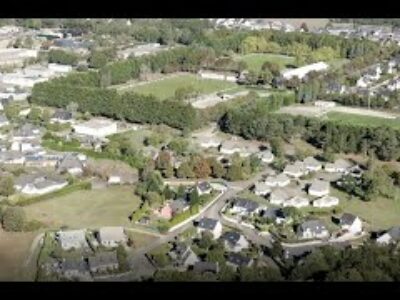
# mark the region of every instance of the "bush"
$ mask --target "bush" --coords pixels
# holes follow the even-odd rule
[[[45,227],[45,225],[41,222],[37,220],[32,220],[28,222],[24,225],[23,231],[32,232],[30,231],[35,231],[41,228]]]
[[[26,220],[26,216],[24,210],[20,207],[8,207],[4,212],[2,220],[3,228],[7,231],[14,231],[18,232],[23,231],[25,224]]]

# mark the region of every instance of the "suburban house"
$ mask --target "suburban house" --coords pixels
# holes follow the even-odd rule
[[[353,234],[358,234],[362,232],[362,222],[360,218],[359,217],[349,213],[344,213],[339,220],[339,226],[340,224],[342,230]]]
[[[158,209],[154,211],[156,215],[157,215],[162,218],[169,219],[171,219],[173,215],[173,211],[171,207],[170,203],[167,202],[167,203]]]
[[[98,239],[101,244],[106,247],[116,247],[121,243],[125,243],[127,239],[124,231],[123,227],[103,227],[99,229],[98,234]]]
[[[214,239],[218,239],[221,235],[222,231],[222,226],[220,222],[218,220],[204,217],[198,222],[197,227],[197,231],[199,234],[204,231],[206,231],[211,232],[214,238]]]
[[[204,70],[200,70],[198,73],[201,78],[208,79],[221,80],[225,81],[236,82],[237,81],[237,77],[236,74],[232,73],[222,72],[217,72]]]
[[[185,211],[189,209],[190,207],[189,202],[186,200],[182,198],[180,198],[172,201],[171,201],[170,205],[169,205],[172,211],[172,215],[175,215]]]
[[[224,243],[225,248],[229,251],[234,252],[239,252],[249,247],[249,243],[243,235],[239,233],[234,231],[224,233],[221,237],[221,239]]]
[[[278,224],[281,224],[287,221],[287,217],[284,212],[281,208],[276,208],[268,207],[268,208],[263,210],[261,214],[262,217]]]
[[[301,79],[311,72],[314,71],[318,72],[327,70],[329,67],[329,65],[323,62],[318,62],[312,64],[300,67],[299,68],[286,70],[282,72],[282,77],[287,80],[289,80],[294,77],[299,77],[297,78]]]
[[[313,206],[316,207],[322,208],[326,207],[330,207],[339,205],[339,198],[327,195],[324,196],[314,201],[313,202]]]
[[[289,199],[290,197],[284,189],[276,189],[270,193],[270,203],[276,205],[282,205],[285,201]]]
[[[199,144],[202,148],[217,148],[221,145],[221,141],[218,140],[214,138],[210,137],[198,137],[197,140]]]
[[[270,150],[267,150],[263,151],[259,153],[258,152],[258,157],[260,158],[262,162],[269,164],[270,163],[274,160],[274,156]]]
[[[300,161],[296,161],[295,163],[291,165],[287,165],[284,170],[283,173],[289,176],[296,178],[298,178],[306,174],[307,174],[307,170],[305,168],[304,163]]]
[[[352,164],[348,161],[343,159],[339,159],[332,163],[327,163],[324,168],[325,171],[331,173],[336,173],[334,172],[341,173],[345,173],[349,170],[348,169],[352,167]]]
[[[283,202],[283,207],[294,207],[299,208],[308,206],[310,204],[308,199],[306,197],[302,197],[302,196],[297,195]]]
[[[88,267],[86,263],[82,258],[78,259],[68,258],[70,259],[63,259],[60,266],[60,275],[67,279],[72,280],[78,279],[79,280],[87,280],[91,278],[88,268]]]
[[[34,154],[36,155],[25,155],[25,166],[30,167],[41,167],[45,168],[50,167],[54,167],[54,169],[59,162],[60,158],[60,157],[56,155],[38,155]]]
[[[22,139],[24,140],[12,141],[10,149],[13,151],[26,152],[38,151],[42,150],[41,144],[39,140],[37,139]]]
[[[317,179],[315,180],[314,180],[308,189],[308,191],[309,195],[319,197],[325,196],[329,194],[330,190],[330,183],[326,181]]]
[[[77,155],[71,154],[67,154],[60,162],[57,167],[57,171],[60,173],[68,173],[72,175],[81,175],[83,172],[84,167],[84,163],[79,159]]]
[[[65,123],[69,123],[73,121],[73,118],[72,113],[64,110],[57,110],[53,115],[50,120],[51,123],[59,123],[63,124]]]
[[[14,185],[15,189],[19,192],[30,195],[40,195],[52,192],[63,188],[68,185],[68,181],[61,177],[53,175],[29,174],[23,174],[16,179]]]
[[[270,187],[284,187],[290,184],[290,178],[283,173],[280,174],[276,176],[272,175],[273,176],[268,176],[265,181],[265,184]]]
[[[176,243],[173,248],[169,253],[169,255],[174,262],[176,266],[180,267],[181,266],[185,267],[186,268],[195,264],[200,261],[198,257],[192,250],[189,246],[183,243]]]
[[[49,63],[48,65],[48,69],[57,73],[67,73],[72,71],[72,66],[68,65],[64,65],[55,63]]]
[[[318,171],[322,169],[322,164],[317,160],[313,157],[310,156],[310,157],[305,158],[303,162],[305,168],[309,171],[314,172]]]
[[[0,127],[6,126],[9,125],[9,122],[7,118],[4,114],[0,114]]]
[[[201,274],[207,273],[211,273],[216,274],[219,272],[219,266],[218,262],[208,262],[198,261],[200,262],[196,262],[193,267],[193,272]]]
[[[344,94],[346,91],[346,86],[337,82],[331,82],[327,84],[326,90],[327,94]],[[322,104],[321,107],[326,108],[330,108],[335,106],[335,102],[331,101],[317,101],[315,102],[316,106],[321,106],[316,104],[318,102],[325,102],[326,104],[327,105],[320,103]]]
[[[220,147],[219,151],[223,154],[227,155],[231,155],[237,152],[239,153],[242,152],[243,148],[235,139],[231,139],[233,140],[228,140],[223,142]]]
[[[264,182],[256,182],[254,186],[253,190],[255,194],[261,196],[265,196],[271,192],[271,188]]]
[[[117,133],[117,125],[115,122],[105,119],[92,119],[88,121],[83,123],[73,125],[74,130],[76,134],[86,135],[99,138],[103,137]]]
[[[369,86],[367,85],[369,85],[371,81],[370,82],[369,77],[365,76],[361,76],[358,80],[357,79],[356,86],[360,88],[365,88]]]
[[[61,231],[57,232],[56,237],[56,238],[59,242],[63,250],[77,249],[82,248],[88,247],[88,246],[85,234],[86,234],[85,230],[72,230],[68,231]]]
[[[397,243],[400,239],[400,228],[398,225],[397,227],[393,227],[389,230],[380,236],[376,239],[376,242],[380,244],[384,244]]]
[[[249,267],[253,264],[253,260],[250,258],[237,253],[229,253],[226,264],[234,268],[234,269],[238,269],[240,267]]]
[[[108,178],[107,183],[111,185],[114,184],[121,184],[121,177],[117,175],[112,175],[108,176]]]
[[[38,138],[40,134],[40,130],[32,125],[30,124],[25,124],[13,133],[13,141],[19,141],[23,140],[34,139]]]
[[[119,264],[116,251],[111,251],[113,252],[102,252],[98,253],[97,252],[95,256],[90,256],[88,259],[89,268],[91,273],[103,273],[105,272],[117,270],[119,268]]]
[[[0,153],[0,162],[9,165],[23,165],[25,161],[25,157],[21,152],[11,151],[3,151],[1,152]]]
[[[197,191],[199,196],[206,194],[210,194],[212,191],[212,187],[208,182],[204,181],[199,183],[196,186]]]
[[[231,207],[230,212],[232,213],[242,215],[250,215],[258,211],[259,205],[257,202],[251,200],[239,198],[238,198],[233,201],[232,209]]]
[[[297,230],[297,234],[299,238],[304,239],[309,239],[316,238],[321,239],[329,237],[329,232],[323,222],[319,220],[311,220],[305,222],[298,226]]]

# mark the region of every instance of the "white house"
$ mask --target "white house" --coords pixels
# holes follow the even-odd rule
[[[218,148],[221,144],[221,142],[220,141],[215,139],[211,137],[207,138],[198,138],[198,142],[201,147],[204,148]]]
[[[121,179],[120,176],[112,175],[108,177],[108,179],[107,183],[110,184],[119,184],[121,183]]]
[[[356,83],[356,86],[362,88],[366,88],[369,84],[370,82],[367,77],[363,76],[359,78]]]
[[[362,222],[360,218],[359,217],[352,214],[346,213],[344,213],[340,219],[340,225],[342,230],[349,232],[353,234],[358,234],[362,232]]]
[[[339,199],[336,197],[326,195],[314,201],[313,202],[313,206],[316,207],[320,208],[336,206],[339,204]]]
[[[332,101],[324,101],[319,100],[315,101],[314,105],[318,107],[325,108],[332,108],[336,106],[336,103]]]
[[[309,206],[309,199],[306,199],[308,198],[297,195],[283,202],[283,204],[284,207],[294,207],[299,208]]]
[[[10,124],[6,116],[2,114],[0,116],[0,127],[6,126]]]
[[[204,217],[198,222],[197,227],[197,231],[199,234],[205,231],[211,232],[214,238],[214,239],[218,239],[221,236],[222,232],[222,227],[221,223],[218,220]]]
[[[267,150],[263,151],[258,154],[258,156],[261,160],[263,162],[268,164],[272,162],[274,158],[274,156],[271,151]]]
[[[276,176],[268,176],[265,181],[265,183],[267,186],[274,187],[284,187],[290,184],[290,178],[283,173],[280,174]]]
[[[237,81],[237,77],[235,74],[231,73],[225,73],[209,71],[201,70],[198,73],[201,78],[208,79],[221,80],[225,81],[236,82]]]
[[[72,71],[72,66],[68,65],[64,65],[53,63],[49,63],[48,65],[48,69],[55,72],[60,73],[67,73]]]
[[[329,232],[324,224],[319,220],[311,220],[303,223],[298,227],[297,232],[298,237],[302,239],[309,239],[316,238],[321,239],[329,237]]]
[[[319,197],[321,197],[329,194],[330,190],[330,183],[326,181],[320,180],[314,180],[308,190],[309,195]]]
[[[323,62],[318,62],[313,64],[312,64],[301,67],[294,69],[287,70],[282,72],[282,77],[287,80],[288,80],[294,77],[299,77],[297,78],[301,79],[309,73],[309,72],[316,71],[318,72],[327,70],[329,67],[329,65]]]
[[[83,161],[79,159],[76,155],[72,154],[67,154],[60,162],[57,167],[57,171],[61,173],[62,173],[66,172],[72,175],[80,175],[84,172],[83,171],[85,165]]]
[[[331,173],[336,173],[334,172],[341,173],[346,173],[352,166],[352,164],[348,161],[343,159],[339,159],[332,163],[327,163],[324,168],[325,171]]]
[[[241,215],[249,215],[253,214],[258,211],[260,205],[256,202],[251,200],[239,198],[238,198],[234,200],[232,207],[230,211],[231,213]]]
[[[85,230],[71,230],[69,231],[61,231],[57,232],[56,236],[63,250],[77,249],[88,246],[85,234]]]
[[[212,187],[209,182],[204,181],[199,183],[196,186],[197,191],[199,196],[206,194],[210,194],[212,191]]]
[[[239,252],[249,247],[249,243],[243,235],[239,233],[234,231],[224,233],[221,237],[222,241],[223,239],[224,245],[226,250],[232,252]]]
[[[283,173],[289,176],[296,178],[298,178],[308,173],[304,166],[304,163],[299,161],[296,161],[295,163],[291,165],[287,165],[284,170]]]
[[[310,156],[310,157],[305,158],[303,162],[304,163],[304,167],[309,171],[315,172],[321,170],[322,168],[322,164],[317,160],[313,157]]]
[[[69,183],[65,180],[60,180],[50,179],[45,177],[41,177],[36,179],[32,183],[28,183],[19,190],[21,193],[29,195],[40,195],[53,192],[57,190],[61,189],[67,186],[68,184]]]
[[[78,134],[87,135],[95,137],[103,137],[117,133],[117,124],[114,122],[108,120],[102,119],[93,119],[86,122],[78,124],[73,125],[74,130]]]
[[[289,195],[286,193],[284,189],[276,189],[270,193],[270,203],[274,205],[282,205],[285,201],[289,199]]]
[[[106,247],[116,247],[121,243],[127,242],[126,241],[126,236],[123,227],[103,227],[99,229],[98,234],[98,239],[101,244]]]
[[[190,247],[182,243],[177,243],[174,247],[169,253],[169,255],[174,262],[177,267],[181,267],[182,266],[186,268],[190,266],[194,266],[196,263],[200,261],[200,260],[196,254],[194,253]]]
[[[270,193],[271,192],[271,188],[264,182],[258,182],[254,184],[254,189],[253,189],[255,194],[260,196],[264,196]]]
[[[243,148],[235,139],[231,139],[233,140],[229,140],[222,143],[219,150],[222,154],[231,155],[237,152],[239,153],[242,152]]]
[[[377,238],[376,242],[379,244],[383,244],[386,245],[392,243],[397,243],[400,239],[400,228],[398,225],[397,227],[393,227],[389,230]]]

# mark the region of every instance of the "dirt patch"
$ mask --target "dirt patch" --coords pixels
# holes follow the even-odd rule
[[[35,279],[32,270],[27,270],[27,259],[29,255],[32,242],[37,235],[37,233],[18,233],[6,232],[1,229],[0,230],[0,281],[29,281]]]

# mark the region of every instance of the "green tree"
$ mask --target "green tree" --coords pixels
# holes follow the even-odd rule
[[[116,250],[119,267],[119,269],[121,272],[125,272],[129,270],[128,260],[128,256],[126,251],[123,245],[122,244],[118,245],[118,246]]]
[[[179,167],[177,170],[177,177],[180,178],[195,178],[195,174],[191,166],[188,162],[183,162]]]
[[[282,158],[284,155],[284,151],[283,142],[282,138],[277,137],[273,137],[270,142],[272,153],[278,158]]]
[[[24,211],[22,207],[8,207],[4,212],[3,216],[2,221],[3,228],[7,231],[14,231],[18,232],[23,230],[26,222],[26,216]]]
[[[14,181],[12,176],[4,176],[0,177],[0,195],[5,196],[7,197],[11,195],[15,192],[14,185]]]

